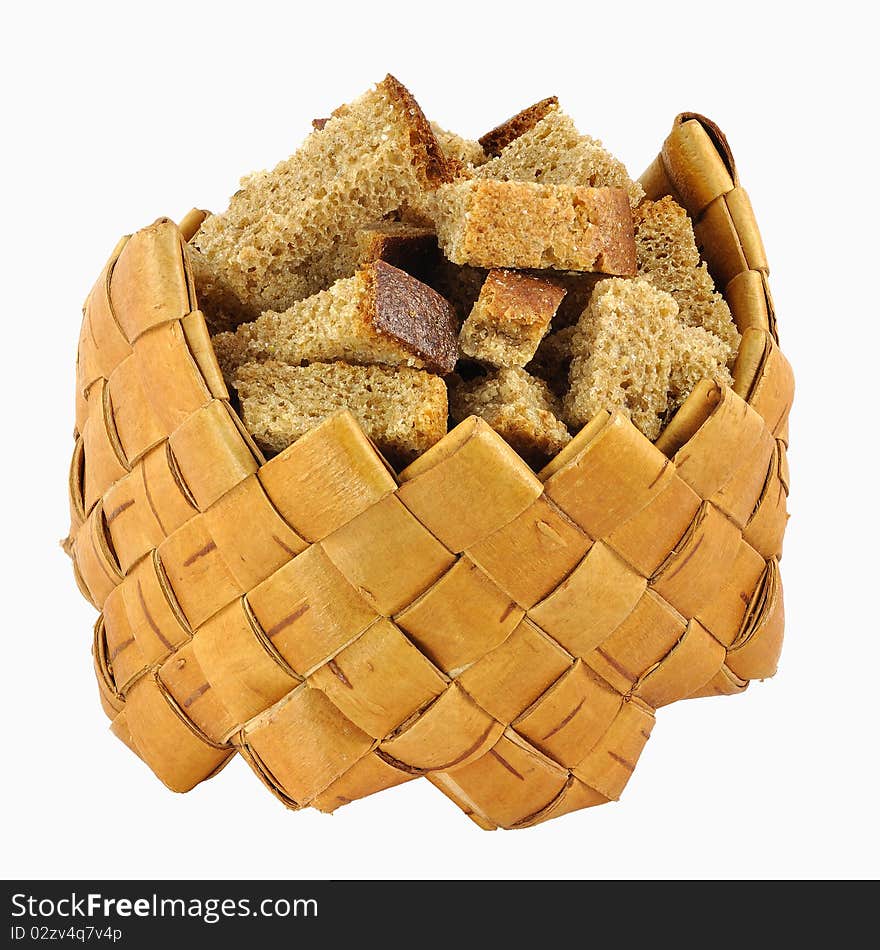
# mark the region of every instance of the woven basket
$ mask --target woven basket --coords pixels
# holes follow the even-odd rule
[[[702,382],[653,445],[620,413],[602,412],[537,476],[484,422],[472,416],[401,473],[394,474],[348,412],[333,416],[267,463],[230,405],[182,250],[202,218],[193,213],[179,226],[164,218],[119,243],[88,298],[78,347],[75,446],[70,474],[71,528],[66,544],[82,594],[100,610],[93,650],[101,698],[115,733],[173,790],[184,791],[217,773],[237,751],[285,805],[326,810],[423,775],[483,828],[518,828],[619,797],[653,728],[656,708],[687,697],[734,694],[775,671],[783,634],[783,603],[778,562],[787,514],[787,418],[794,390],[791,369],[778,347],[763,244],[725,138],[713,122],[683,113],[642,181],[650,198],[671,193],[693,216],[698,242],[743,334],[732,390]]]

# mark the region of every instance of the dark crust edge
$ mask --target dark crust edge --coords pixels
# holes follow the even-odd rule
[[[421,154],[423,175],[427,187],[432,188],[452,180],[457,171],[457,164],[450,161],[444,153],[426,117],[414,96],[402,83],[389,73],[379,85],[400,110],[410,128],[410,139],[412,147]]]
[[[457,322],[454,309],[448,301],[430,287],[404,271],[378,259],[368,266],[369,301],[372,309],[371,322],[375,331],[392,339],[425,363],[429,370],[440,375],[447,375],[452,372],[458,359]]]
[[[536,315],[541,319],[549,312],[546,322],[549,323],[567,293],[566,288],[562,286],[549,275],[509,268],[491,268],[482,287],[488,292],[492,291],[503,296],[504,302],[513,302]]]
[[[478,141],[488,156],[495,157],[508,145],[533,127],[551,112],[558,109],[558,99],[555,95],[541,100],[527,107],[483,135]]]
[[[599,232],[596,238],[597,252],[591,266],[582,268],[581,273],[601,273],[613,276],[636,277],[636,251],[632,212],[627,191],[623,188],[606,186],[596,187],[587,186],[539,185],[537,187],[568,189],[574,203],[585,206],[587,219]],[[469,180],[460,186],[468,189],[468,207],[474,214],[469,224],[461,216],[458,227],[465,229],[466,239],[475,229],[475,220],[480,217],[481,203],[487,195],[500,204],[504,203],[504,191],[535,187],[535,183],[492,179]],[[510,269],[534,272],[545,268],[517,268],[507,264],[477,264],[492,269]],[[474,255],[469,248],[465,263],[473,263]]]
[[[637,262],[635,240],[634,222],[627,192],[621,188],[602,188],[595,191],[604,193],[600,197],[597,193],[598,224],[605,236],[604,247],[597,259],[595,269],[615,276],[635,277],[637,272]]]

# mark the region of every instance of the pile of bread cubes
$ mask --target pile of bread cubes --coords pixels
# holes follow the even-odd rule
[[[652,202],[600,142],[578,131],[553,97],[532,105],[473,142],[430,123],[409,91],[390,75],[359,98],[319,120],[301,148],[273,170],[245,177],[225,212],[207,216],[185,250],[221,368],[239,403],[241,418],[259,446],[270,455],[282,450],[329,414],[347,407],[390,462],[401,468],[434,444],[455,424],[472,414],[480,416],[535,468],[547,463],[596,412],[620,407],[652,441],[702,377],[729,384],[740,335],[700,256],[688,214],[669,197]]]

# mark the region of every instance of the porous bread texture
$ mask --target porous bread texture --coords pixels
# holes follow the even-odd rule
[[[334,412],[347,408],[354,414],[367,435],[394,464],[403,465],[428,449],[446,433],[448,409],[446,387],[442,379],[424,371],[407,367],[361,366],[338,362],[296,366],[270,361],[263,363],[247,363],[236,370],[233,381],[239,397],[244,424],[261,448],[271,453],[280,451]]]
[[[193,241],[246,305],[256,310],[282,310],[352,273],[357,259],[356,235],[359,229],[399,209],[403,204],[451,177],[451,167],[415,99],[397,80],[390,76],[348,106],[340,107],[321,129],[315,129],[296,153],[269,172],[259,172],[245,179],[225,212],[207,217]]]
[[[685,388],[704,376],[729,385],[731,380],[723,358],[723,345],[704,329],[688,327],[680,321],[678,304],[670,294],[640,278],[633,280],[608,279],[597,284],[587,308],[574,331],[571,342],[570,386],[563,403],[564,417],[571,427],[581,427],[602,409],[618,408],[626,412],[638,428],[651,440],[656,439],[661,429],[663,418],[670,406],[670,396],[681,398]]]
[[[466,139],[444,128],[435,122],[431,122],[431,127],[435,136],[447,158],[460,162],[466,169],[475,167],[484,164],[488,157],[480,143],[476,141]]]
[[[710,379],[722,385],[733,386],[733,378],[728,367],[729,349],[725,342],[702,327],[695,327],[682,323],[679,318],[679,325],[673,336],[673,361],[670,374],[667,415],[679,407],[701,379]]]
[[[681,321],[691,326],[703,327],[723,341],[727,349],[726,363],[732,364],[739,346],[740,336],[726,301],[716,290],[705,263],[701,263],[691,221],[686,211],[667,195],[658,201],[647,200],[633,212],[638,274],[674,297],[679,307]]]
[[[568,373],[571,360],[571,342],[576,329],[573,324],[553,331],[546,335],[539,345],[533,359],[525,367],[528,372],[544,381],[555,395],[562,397],[568,389]]]
[[[450,378],[449,399],[450,417],[458,423],[470,415],[480,416],[530,464],[540,465],[563,448],[571,437],[563,422],[558,418],[559,402],[544,382],[531,376],[522,368],[504,368],[466,382],[456,377]]]
[[[222,333],[213,338],[214,349],[225,377],[231,377],[236,367],[246,363],[274,360],[294,365],[340,359],[360,364],[374,363],[426,368],[445,374],[451,372],[457,359],[456,317],[448,302],[426,285],[384,261],[376,261],[360,268],[354,276],[338,280],[330,288],[294,305],[283,312],[267,311],[251,323],[241,324],[234,333]]]
[[[184,243],[184,256],[189,267],[196,293],[196,298],[199,310],[203,313],[209,332],[213,334],[233,329],[243,322],[254,318],[257,314],[249,308],[245,307],[226,281],[219,275],[200,251],[189,243]]]
[[[190,273],[226,379],[239,390],[245,422],[265,449],[275,452],[336,408],[350,407],[393,460],[406,463],[445,433],[446,386],[436,374],[451,373],[461,352],[460,372],[477,378],[450,377],[452,418],[478,413],[530,461],[538,463],[559,450],[571,438],[563,420],[578,427],[603,408],[621,407],[651,439],[702,377],[728,385],[740,337],[728,308],[699,257],[690,217],[671,197],[652,202],[600,142],[579,132],[553,96],[532,105],[474,142],[427,121],[411,94],[391,75],[373,89],[314,124],[315,131],[295,154],[272,170],[248,177],[224,214],[208,216],[186,250]]]
[[[461,353],[485,364],[496,367],[523,367],[533,356],[550,325],[551,320],[565,294],[565,290],[548,280],[514,271],[499,269],[489,271],[478,298],[463,326],[459,338]]]
[[[553,109],[534,124],[512,139],[497,156],[474,171],[475,177],[578,186],[623,188],[628,194],[631,206],[635,207],[644,197],[644,190],[638,182],[631,179],[624,165],[603,147],[600,141],[579,133],[571,118],[557,109]]]
[[[626,192],[617,188],[594,188],[539,184],[527,182],[474,179],[441,185],[431,197],[430,205],[440,245],[446,257],[455,263],[482,267],[552,269],[602,272],[608,274],[627,276],[635,274],[635,250],[630,209]]]
[[[564,399],[564,417],[573,428],[583,426],[599,411],[616,407],[626,411],[634,423],[648,438],[653,439],[659,434],[661,416],[665,412],[672,362],[671,342],[677,326],[678,306],[670,295],[655,288],[646,281],[609,281],[597,285],[588,307],[577,326],[571,342],[570,388]]]
[[[547,115],[558,108],[558,99],[555,95],[541,100],[525,108],[497,126],[481,137],[478,141],[487,156],[494,157],[498,155],[513,141],[535,126],[542,119]]]

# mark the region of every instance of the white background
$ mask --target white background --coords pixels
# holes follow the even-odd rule
[[[878,359],[876,57],[865,3],[802,4],[444,3],[153,3],[16,4],[4,13],[2,150],[3,372],[3,686],[2,875],[6,877],[283,878],[561,877],[877,877],[878,754],[877,455]],[[240,760],[186,796],[170,794],[110,732],[98,702],[89,653],[94,610],[81,599],[58,541],[68,530],[66,479],[72,443],[74,358],[82,301],[118,237],[166,214],[179,219],[192,205],[221,210],[241,174],[284,158],[309,130],[309,121],[358,94],[388,70],[409,86],[431,118],[474,137],[528,103],[555,92],[583,130],[600,137],[638,175],[655,155],[677,111],[701,111],[727,132],[767,243],[783,347],[795,368],[798,388],[791,428],[792,514],[782,566],[787,605],[787,637],[779,675],[738,697],[679,704],[660,712],[654,735],[621,802],[571,815],[527,831],[483,833],[427,782],[413,782],[327,815],[286,812]]]

